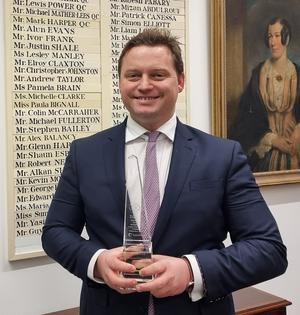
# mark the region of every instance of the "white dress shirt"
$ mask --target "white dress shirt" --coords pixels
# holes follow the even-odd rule
[[[125,138],[125,167],[126,185],[131,202],[139,204],[141,201],[141,197],[144,174],[144,163],[146,148],[148,140],[148,136],[144,134],[149,131],[142,127],[129,116],[128,117]],[[157,129],[160,133],[156,143],[157,162],[159,175],[160,202],[161,204],[164,194],[165,186],[167,181],[169,170],[177,121],[175,113],[170,120]],[[192,301],[197,301],[203,297],[203,281],[199,266],[194,255],[184,255],[189,261],[193,272],[194,280],[194,286],[192,290],[189,294]],[[93,256],[88,267],[88,277],[96,282],[103,283],[100,279],[95,279],[93,272],[96,261],[99,255],[104,249],[99,249]],[[133,208],[134,214],[138,226],[140,222],[140,213]],[[137,185],[138,182],[142,185]]]

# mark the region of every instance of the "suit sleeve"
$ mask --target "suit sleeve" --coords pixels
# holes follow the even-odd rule
[[[88,265],[93,255],[98,249],[102,247],[101,244],[97,244],[88,240],[84,239],[81,235],[85,223],[84,204],[80,192],[77,173],[76,162],[76,141],[72,143],[69,154],[66,160],[65,165],[54,196],[48,212],[42,235],[42,244],[47,255],[51,257],[72,273],[84,280],[87,276]]]
[[[225,189],[223,211],[229,233],[233,244],[227,248],[207,250],[200,250],[195,253],[203,274],[206,292],[206,297],[211,301],[217,300],[236,290],[264,281],[268,280],[283,273],[287,269],[286,249],[282,242],[281,238],[277,225],[256,184],[253,176],[247,163],[247,160],[238,143],[234,143],[231,162],[228,168],[227,177],[225,181]]]

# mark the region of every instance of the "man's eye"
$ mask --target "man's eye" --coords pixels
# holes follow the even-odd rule
[[[135,73],[130,73],[132,74],[127,74],[126,77],[128,80],[137,80],[139,77],[139,75]]]
[[[151,76],[156,80],[163,80],[165,77],[166,76],[162,73],[156,73]]]

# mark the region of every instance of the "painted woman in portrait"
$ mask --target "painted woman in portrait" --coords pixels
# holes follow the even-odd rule
[[[288,21],[279,17],[271,19],[265,30],[265,43],[270,50],[271,54],[270,58],[260,63],[252,72],[251,78],[241,98],[238,108],[236,118],[229,132],[229,138],[239,141],[248,157],[252,171],[257,172],[274,171],[300,169],[300,67],[289,59],[287,55],[287,49],[292,37],[291,29]]]

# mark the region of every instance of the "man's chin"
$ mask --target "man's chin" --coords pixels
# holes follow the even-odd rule
[[[145,103],[136,104],[136,105],[132,107],[132,111],[133,111],[135,115],[152,115],[156,113],[157,112],[157,108],[156,104],[152,102],[152,103],[145,104]]]
[[[138,112],[131,112],[131,116],[135,121],[140,122],[148,122],[155,121],[157,116],[157,113],[148,111],[142,111]]]

